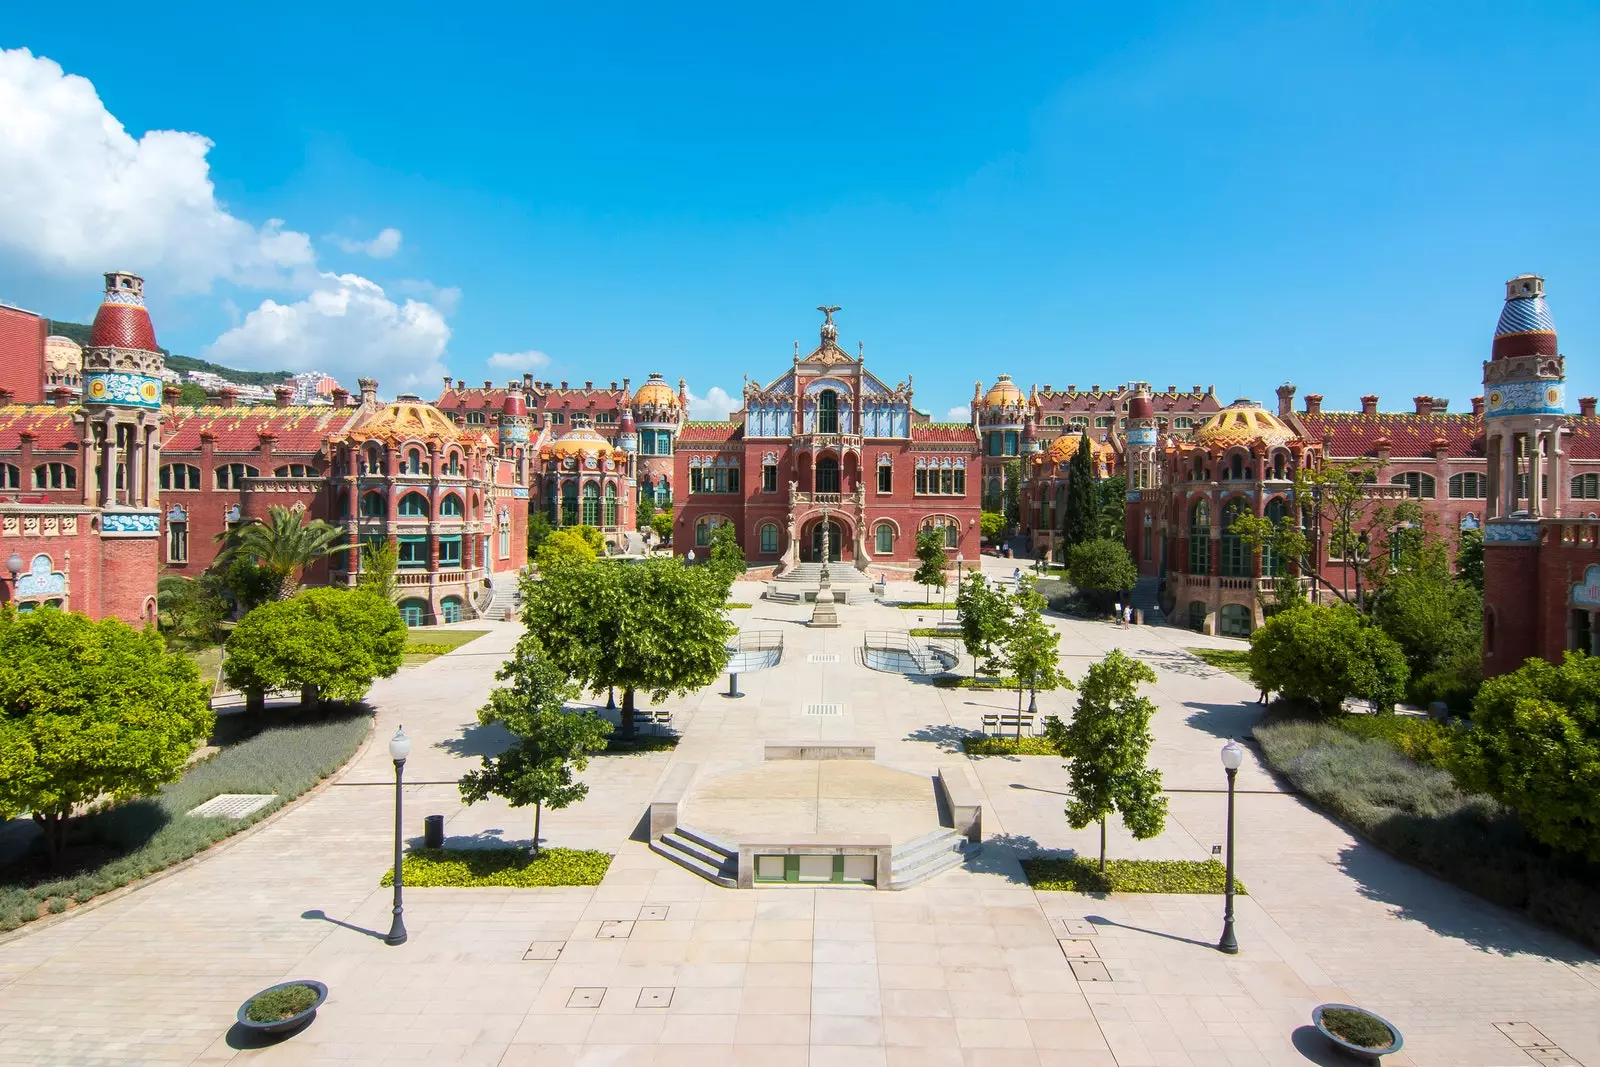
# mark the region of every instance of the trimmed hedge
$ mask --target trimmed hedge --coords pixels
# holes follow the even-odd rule
[[[515,887],[520,888],[599,885],[608,868],[613,855],[598,851],[561,848],[544,848],[536,857],[520,847],[489,849],[413,849],[404,856],[402,864],[405,886],[412,888],[458,887]],[[391,867],[382,877],[380,886],[393,886],[393,871]]]
[[[1059,753],[1046,737],[1035,737],[987,736],[968,736],[963,742],[963,751],[970,755],[1020,755],[1059,756]]]
[[[946,602],[942,604],[937,602],[928,604],[907,602],[905,603],[889,604],[883,606],[907,610],[938,611],[942,608],[954,611],[958,606],[953,602]]]
[[[1447,766],[1454,747],[1455,730],[1436,721],[1412,715],[1388,714],[1345,714],[1331,720],[1341,729],[1358,737],[1386,742],[1411,759],[1422,765],[1443,768]]]
[[[649,734],[637,733],[631,741],[618,736],[615,731],[607,737],[607,746],[600,755],[629,755],[662,751],[669,751],[676,748],[681,738],[679,734]]]
[[[1021,866],[1032,888],[1036,890],[1100,893],[1223,894],[1226,884],[1226,867],[1219,861],[1109,859],[1102,873],[1096,859],[1075,856],[1063,858],[1033,858],[1023,860]],[[1234,883],[1235,893],[1247,893],[1244,884],[1236,876]]]
[[[1185,651],[1213,667],[1234,675],[1248,682],[1251,681],[1249,670],[1249,650],[1189,647]]]
[[[946,674],[937,676],[933,680],[934,687],[966,689],[976,688],[985,689],[1005,689],[1014,690],[1018,688],[1018,681],[1013,677],[997,677],[981,676],[975,679],[970,676]]]

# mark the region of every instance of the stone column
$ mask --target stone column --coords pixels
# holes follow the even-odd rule
[[[1485,442],[1487,483],[1485,509],[1485,519],[1499,518],[1502,492],[1501,463],[1501,441],[1499,435],[1491,431],[1486,433]]]
[[[115,423],[108,417],[104,425],[106,435],[103,456],[104,467],[101,498],[99,503],[102,507],[116,504],[115,474],[116,470],[117,440]]]
[[[1544,433],[1536,432],[1528,436],[1529,456],[1528,485],[1529,513],[1532,518],[1540,518],[1543,513],[1542,472],[1542,449]]]
[[[1515,434],[1503,431],[1500,436],[1501,440],[1501,517],[1508,517],[1517,510],[1517,480],[1516,443]]]
[[[1554,517],[1560,517],[1563,513],[1562,504],[1567,487],[1561,449],[1560,428],[1556,428],[1546,431],[1548,466],[1548,476],[1551,486],[1547,513]]]

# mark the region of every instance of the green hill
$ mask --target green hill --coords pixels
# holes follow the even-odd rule
[[[232,382],[266,387],[285,382],[292,374],[288,371],[249,371],[230,368],[197,358],[174,354],[163,348],[166,366],[185,374],[190,371],[210,372]],[[50,320],[50,333],[70,338],[81,346],[87,346],[92,326],[86,324]]]

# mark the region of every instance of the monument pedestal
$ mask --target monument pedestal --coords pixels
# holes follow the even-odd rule
[[[821,628],[836,628],[840,625],[835,606],[834,594],[830,588],[823,586],[819,591],[816,598],[813,614],[809,626]]]

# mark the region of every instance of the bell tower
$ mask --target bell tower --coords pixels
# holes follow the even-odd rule
[[[1497,323],[1490,359],[1483,364],[1485,441],[1488,476],[1487,511],[1489,519],[1530,518],[1559,515],[1563,472],[1560,432],[1565,421],[1563,357],[1559,354],[1555,327],[1544,297],[1544,278],[1526,273],[1506,282],[1506,298]]]
[[[143,278],[125,271],[105,273],[105,290],[83,356],[83,382],[81,406],[77,418],[83,452],[82,494],[85,505],[107,509],[101,532],[106,536],[154,536],[158,535],[159,464],[163,359],[143,297]]]

